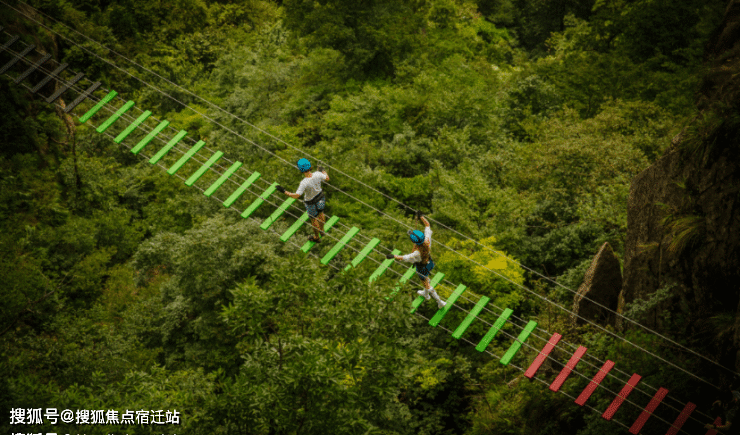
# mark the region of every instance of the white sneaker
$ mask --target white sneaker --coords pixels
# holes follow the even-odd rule
[[[425,289],[417,291],[417,294],[424,297],[427,302],[430,298],[429,291]]]
[[[429,289],[428,293],[435,299],[438,305],[438,308],[441,309],[446,305],[446,302],[442,301],[441,299],[433,288],[431,289]]]

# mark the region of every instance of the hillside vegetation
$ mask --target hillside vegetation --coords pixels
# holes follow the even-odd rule
[[[542,295],[568,308],[593,255],[607,241],[620,259],[624,255],[630,180],[658,159],[696,112],[694,101],[703,73],[704,46],[722,18],[726,1],[603,0],[243,0],[239,1],[33,0],[30,7],[10,0],[9,4],[53,29],[49,31],[2,4],[1,24],[127,98],[262,175],[294,192],[301,175],[291,164],[307,153],[331,165],[327,213],[394,248],[410,251],[405,225],[414,225],[413,210],[422,210],[433,220],[434,239],[488,266],[499,257],[466,237],[507,255],[530,269],[508,263],[500,277],[440,246],[432,248],[438,268],[449,279],[547,329],[632,373],[707,411],[716,391],[593,327],[572,328],[567,314],[533,295]],[[417,278],[392,301],[385,300],[395,286],[392,274],[367,285],[379,253],[343,275],[212,199],[136,157],[86,124],[69,129],[58,111],[5,76],[0,79],[0,277],[0,405],[4,432],[244,434],[458,434],[597,435],[627,431],[538,382],[522,379],[518,370],[408,313]],[[11,408],[146,410],[179,410],[181,426],[45,424],[24,429],[7,425]],[[643,332],[627,329],[624,336],[715,383],[718,377],[693,357]],[[692,348],[711,352],[713,343],[699,337],[673,336],[670,318],[660,331]],[[600,390],[588,404],[602,412],[614,397]],[[488,350],[501,357],[512,339],[501,333]],[[640,409],[625,406],[616,419],[631,425]],[[453,330],[466,313],[452,309],[442,324]],[[536,352],[526,348],[512,363],[525,369]],[[563,389],[576,396],[588,381],[574,377]],[[664,434],[667,425],[651,420],[642,434]],[[478,323],[466,333],[473,342],[487,330]],[[551,381],[559,367],[545,365],[541,376]],[[720,318],[709,336],[729,334]],[[108,51],[68,29],[65,24],[115,51]],[[354,256],[344,251],[335,264],[343,268]],[[436,310],[429,302],[419,312],[429,319]],[[606,385],[617,392],[623,383],[611,379]],[[272,207],[262,207],[255,216],[267,218]],[[519,331],[509,324],[503,331],[515,337]],[[283,231],[294,219],[275,224]],[[296,235],[302,245],[309,229]],[[634,398],[643,407],[649,397]]]

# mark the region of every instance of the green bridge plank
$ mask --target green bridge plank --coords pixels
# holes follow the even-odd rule
[[[456,339],[460,339],[465,331],[466,331],[480,312],[490,300],[490,298],[486,296],[482,296],[478,302],[474,307],[469,313],[463,321],[456,329],[451,336]]]
[[[287,230],[289,231],[284,232],[282,236],[280,236],[280,241],[287,242],[289,238],[291,238],[295,233],[308,219],[308,213],[303,213],[293,225]]]
[[[173,175],[191,158],[205,145],[205,141],[200,140],[186,153],[169,169],[167,171],[168,174]]]
[[[282,215],[296,200],[295,198],[289,197],[275,210],[272,215],[265,220],[260,226],[261,229],[266,230],[275,222],[279,219]]]
[[[116,91],[112,90],[92,108],[81,117],[79,119],[80,123],[85,123],[104,106],[108,103],[118,95]]]
[[[513,312],[514,311],[506,307],[502,313],[494,323],[494,324],[489,330],[483,338],[476,347],[479,352],[483,352],[491,341],[496,335],[498,332],[504,325]]]
[[[258,209],[260,205],[275,191],[279,183],[275,182],[267,188],[241,215],[243,218],[247,218]]]
[[[394,299],[396,294],[400,291],[401,285],[409,280],[416,272],[415,267],[411,266],[404,274],[399,280],[399,283],[394,289],[389,296],[384,299],[389,301]]]
[[[406,283],[410,279],[413,277],[416,272],[416,268],[412,265],[404,274],[399,280],[399,283],[402,284]]]
[[[325,224],[324,227],[324,231],[327,232],[338,220],[339,222],[339,217],[335,215],[336,216],[332,216]],[[302,246],[301,250],[302,252],[306,253],[317,243],[312,241],[308,241]]]
[[[161,149],[149,160],[149,164],[155,164],[161,160],[178,142],[182,140],[187,133],[185,130],[182,130],[177,134]]]
[[[435,314],[429,322],[429,325],[436,327],[444,317],[454,304],[457,300],[467,288],[464,284],[460,284],[446,301],[446,306],[439,310]]]
[[[327,265],[329,261],[334,258],[347,243],[359,232],[359,228],[353,226],[345,235],[340,241],[335,244],[331,249],[320,261],[322,264]]]
[[[356,268],[367,256],[381,241],[377,238],[373,238],[361,251],[352,261],[351,264],[347,265],[344,270],[346,271],[352,268]]]
[[[422,296],[418,296],[417,299],[412,302],[412,308],[410,312],[412,315],[424,301],[426,299]],[[445,274],[441,272],[439,272],[431,279],[430,286],[433,288],[444,278]]]
[[[280,237],[281,241],[285,242],[306,222],[308,218],[308,214],[304,212],[302,216]]]
[[[249,186],[261,176],[261,174],[255,171],[242,185],[231,194],[227,200],[223,202],[224,207],[229,208],[244,192]]]
[[[511,360],[520,349],[522,345],[537,326],[537,322],[533,321],[529,321],[516,340],[511,346],[500,360],[501,364],[508,365]]]
[[[223,152],[219,151],[216,151],[207,162],[206,162],[192,175],[188,179],[185,183],[187,186],[191,186],[214,164],[223,156]]]
[[[369,282],[371,283],[381,276],[382,276],[389,266],[394,263],[395,259],[385,259],[381,264],[373,273],[369,278]],[[400,255],[401,251],[397,249],[392,250],[392,255]]]
[[[128,101],[102,124],[97,128],[97,133],[102,133],[106,131],[110,126],[135,104],[133,101]]]
[[[150,116],[151,116],[152,112],[148,110],[146,110],[133,122],[113,140],[118,144],[119,144],[132,132],[144,121]]]
[[[237,161],[237,162],[233,163],[229,169],[215,182],[204,192],[205,196],[209,197],[227,180],[236,170],[242,166],[242,163]]]
[[[169,125],[169,121],[163,120],[158,125],[131,150],[132,153],[137,154],[161,132],[165,128]]]

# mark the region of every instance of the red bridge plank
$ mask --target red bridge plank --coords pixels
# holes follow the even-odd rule
[[[588,349],[580,345],[571,357],[566,365],[559,374],[550,386],[549,389],[555,392],[557,392],[564,382],[569,375],[575,367],[587,350]]]
[[[535,359],[525,373],[525,376],[531,379],[550,353],[562,337],[559,333],[554,333]]]
[[[696,407],[696,405],[690,402],[688,402],[683,409],[679,415],[669,429],[666,435],[676,435]]]
[[[606,376],[610,370],[615,366],[614,362],[608,359],[595,375],[591,381],[582,392],[574,402],[582,407]]]
[[[631,392],[640,380],[641,376],[635,373],[630,379],[617,396],[602,415],[603,418],[607,420],[611,420],[614,415],[621,405]]]
[[[656,393],[653,397],[649,403],[640,415],[635,421],[629,430],[633,434],[637,435],[652,414],[660,403],[665,397],[669,391],[666,389],[661,387]]]

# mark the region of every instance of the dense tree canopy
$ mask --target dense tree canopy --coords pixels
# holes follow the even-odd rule
[[[721,18],[725,1],[616,0],[333,0],[153,1],[37,0],[30,5],[61,23],[35,13],[51,32],[3,5],[0,24],[121,94],[263,174],[267,180],[298,186],[299,173],[276,156],[294,162],[303,150],[332,165],[328,211],[389,247],[410,248],[403,224],[415,225],[411,212],[388,197],[435,218],[433,255],[447,278],[552,331],[565,331],[569,342],[582,343],[602,359],[609,358],[686,398],[697,389],[695,382],[592,328],[571,329],[568,316],[523,288],[571,307],[574,294],[542,277],[576,289],[599,246],[607,240],[622,257],[626,227],[626,199],[631,178],[660,157],[692,112],[705,42]],[[366,284],[377,255],[343,275],[209,198],[134,156],[85,124],[68,129],[63,114],[3,76],[0,80],[0,273],[3,283],[0,313],[0,399],[5,432],[163,433],[163,426],[47,424],[23,430],[7,425],[10,408],[179,410],[183,418],[171,433],[336,434],[602,434],[622,430],[537,383],[520,380],[519,372],[407,311],[418,284],[406,284],[394,299],[386,299],[396,285],[391,276]],[[488,350],[502,356],[518,330],[509,323]],[[660,349],[663,354],[696,371],[702,365],[674,349]],[[465,312],[451,310],[442,325],[451,328],[465,318]],[[630,339],[655,348],[652,336],[627,331]],[[535,352],[526,348],[512,363],[523,367]],[[596,394],[593,407],[604,409],[612,396]],[[331,265],[344,268],[352,253],[344,252]],[[584,386],[580,379],[564,388],[571,396]],[[488,328],[476,323],[467,334],[480,337]],[[677,337],[682,343],[702,348],[697,338]],[[665,427],[656,423],[642,433],[665,433]],[[419,314],[430,318],[436,310],[426,303]],[[503,261],[498,251],[532,269]],[[78,35],[67,24],[117,53]],[[11,3],[26,14],[33,10],[18,2]],[[476,302],[459,300],[468,311]],[[285,230],[292,217],[276,224]]]

